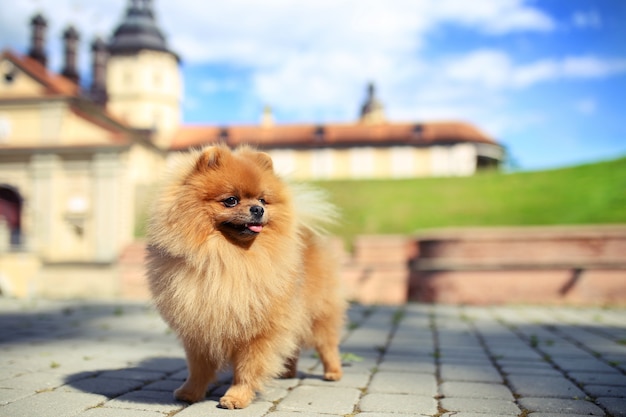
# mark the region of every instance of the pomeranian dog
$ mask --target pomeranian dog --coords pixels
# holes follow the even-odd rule
[[[174,393],[175,399],[194,403],[205,398],[207,387],[219,370],[231,364],[234,381],[220,401],[220,407],[231,409],[245,408],[268,379],[276,377],[295,377],[300,347],[315,347],[324,367],[324,379],[335,381],[342,377],[339,342],[346,305],[339,292],[336,262],[319,226],[333,217],[333,206],[319,196],[319,192],[286,184],[274,171],[270,156],[246,146],[231,151],[226,145],[217,145],[179,155],[168,170],[162,190],[156,198],[148,225],[148,278],[155,305],[162,316],[179,337],[185,350],[189,377]]]

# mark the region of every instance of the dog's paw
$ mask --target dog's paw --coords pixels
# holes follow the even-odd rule
[[[246,407],[251,403],[251,398],[241,398],[231,395],[225,395],[220,399],[219,403],[222,408],[231,409],[241,409]]]
[[[329,381],[336,381],[340,380],[342,376],[342,371],[340,370],[336,370],[338,371],[329,371],[324,373],[324,380]]]
[[[184,385],[174,391],[174,398],[177,400],[189,403],[194,403],[202,400],[205,396],[205,392],[201,392],[189,390]]]

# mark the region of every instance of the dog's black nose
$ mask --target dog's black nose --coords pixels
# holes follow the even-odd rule
[[[258,219],[262,217],[264,213],[264,208],[258,205],[253,205],[255,206],[250,207],[250,212],[254,217]]]

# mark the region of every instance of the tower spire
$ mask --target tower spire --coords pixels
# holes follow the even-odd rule
[[[70,25],[63,33],[64,47],[64,65],[62,69],[62,75],[78,84],[80,78],[77,67],[77,54],[79,35],[75,27]]]
[[[156,22],[155,15],[153,9],[153,2],[150,0],[129,0],[125,15],[120,24],[115,30],[109,46],[109,51],[112,56],[134,54],[142,50],[150,50],[166,52],[170,53],[178,59],[177,55],[169,49],[165,37]]]
[[[90,94],[95,102],[101,105],[105,105],[108,99],[107,92],[106,67],[108,56],[107,48],[105,43],[99,36],[91,43],[92,59],[92,83],[90,89]]]
[[[376,90],[374,82],[370,82],[367,87],[367,97],[364,103],[361,108],[360,117],[360,121],[364,123],[374,124],[384,122],[386,119],[384,112],[384,107],[376,95]]]
[[[47,55],[45,51],[45,34],[47,26],[47,21],[40,12],[31,19],[32,32],[31,33],[31,46],[29,52],[29,56],[39,62],[45,67],[47,63]]]

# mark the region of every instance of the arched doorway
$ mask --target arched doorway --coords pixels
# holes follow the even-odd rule
[[[15,187],[8,185],[0,184],[0,218],[2,218],[6,224],[9,231],[9,245],[13,247],[19,246],[22,243],[21,228],[22,198]],[[2,242],[0,246],[4,246],[7,242]]]

